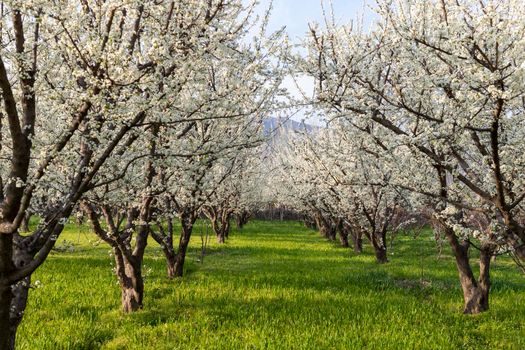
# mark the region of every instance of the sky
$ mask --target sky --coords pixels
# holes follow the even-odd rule
[[[365,29],[370,25],[374,17],[373,10],[369,7],[373,0],[324,0],[322,7],[321,0],[273,0],[273,8],[270,19],[268,31],[271,32],[276,31],[284,27],[289,36],[290,40],[295,43],[299,43],[308,31],[308,23],[316,22],[323,26],[325,21],[323,11],[323,6],[329,18],[330,18],[330,2],[333,7],[334,18],[337,24],[343,24],[362,19]],[[285,78],[283,84],[293,95],[297,96],[301,95],[300,90],[307,95],[312,95],[314,83],[312,79],[304,77],[295,77],[293,80],[291,76]],[[316,117],[308,118],[303,111],[299,111],[291,117],[293,119],[299,121],[305,120],[305,122],[317,125],[323,125],[322,121]],[[264,14],[272,0],[260,0],[257,11],[260,15]]]
[[[284,26],[292,40],[300,38],[308,31],[308,23],[313,22],[317,22],[322,25],[324,21],[323,9],[322,11],[321,0],[273,0],[273,9],[269,27],[270,30],[277,30]],[[347,23],[352,20],[356,20],[362,17],[366,26],[374,18],[370,6],[371,0],[331,0],[333,6],[336,23]],[[261,0],[258,9],[261,13],[269,6],[271,0]],[[330,14],[330,1],[324,1],[325,10]]]

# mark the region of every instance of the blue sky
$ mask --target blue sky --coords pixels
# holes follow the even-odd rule
[[[314,22],[323,23],[324,19],[321,4],[321,0],[273,0],[273,9],[270,24],[270,30],[276,30],[284,26],[293,41],[304,36],[308,29],[308,22]],[[369,24],[373,16],[372,12],[367,4],[371,4],[372,0],[332,0],[335,18],[338,23],[347,23],[358,18],[363,17],[365,25]],[[268,7],[270,0],[260,0],[259,10],[262,12]],[[324,1],[325,10],[330,12],[330,1]]]
[[[299,43],[308,31],[308,24],[312,22],[316,22],[323,26],[325,21],[323,11],[323,6],[329,17],[332,3],[335,22],[339,24],[343,24],[362,19],[366,29],[375,17],[369,5],[374,0],[324,0],[322,5],[322,0],[273,0],[273,8],[270,19],[268,31],[272,32],[285,27],[290,39],[294,43]],[[302,76],[287,76],[283,83],[283,87],[289,90],[291,94],[298,97],[304,94],[310,97],[313,93],[314,85],[313,79]],[[304,120],[308,123],[320,125],[324,123],[317,117],[308,117],[303,110],[299,110],[291,118],[298,121]],[[272,0],[261,0],[256,13],[264,14]],[[251,0],[244,0],[246,4]]]

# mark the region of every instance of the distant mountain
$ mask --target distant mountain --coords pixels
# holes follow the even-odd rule
[[[264,127],[264,133],[267,135],[274,133],[276,134],[280,134],[281,130],[290,131],[288,130],[299,131],[305,131],[309,133],[319,129],[319,127],[290,119],[283,119],[270,117],[263,121]]]

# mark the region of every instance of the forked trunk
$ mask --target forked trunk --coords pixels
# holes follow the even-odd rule
[[[475,278],[470,263],[468,253],[470,243],[466,241],[459,241],[451,228],[446,227],[445,232],[452,249],[455,258],[464,299],[464,314],[478,314],[489,309],[490,275],[490,264],[493,251],[489,248],[482,248],[480,252],[480,274],[478,282]]]
[[[211,222],[212,228],[216,235],[218,244],[224,244],[226,240],[229,237],[231,213],[222,209],[215,209],[209,211],[207,215]]]
[[[173,279],[175,276],[175,268],[176,256],[175,251],[173,245],[173,239],[174,227],[173,223],[172,218],[167,218],[167,230],[163,229],[162,222],[157,222],[158,231],[155,231],[150,225],[150,233],[152,237],[161,247],[166,260],[167,276],[169,279]]]

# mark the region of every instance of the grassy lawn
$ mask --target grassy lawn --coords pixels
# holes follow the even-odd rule
[[[171,281],[166,278],[164,260],[159,248],[152,243],[148,248],[146,262],[145,309],[132,315],[121,314],[119,288],[113,275],[109,247],[102,243],[97,246],[95,237],[86,228],[78,229],[72,224],[61,237],[75,243],[74,252],[53,252],[49,259],[34,275],[33,282],[40,281],[41,286],[31,291],[29,304],[17,340],[18,349],[335,349],[525,349],[525,279],[507,258],[498,258],[492,271],[491,311],[477,316],[461,315],[462,299],[454,263],[447,250],[438,260],[436,245],[428,233],[416,241],[411,236],[399,236],[390,254],[390,264],[378,266],[369,248],[361,256],[326,242],[315,233],[294,222],[255,222],[248,225],[243,232],[233,232],[226,245],[220,246],[213,243],[203,263],[198,262],[200,246],[199,225],[196,230],[187,262],[186,275],[183,279]]]

